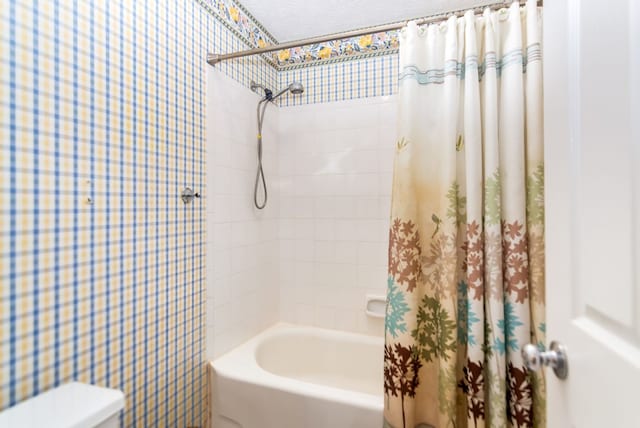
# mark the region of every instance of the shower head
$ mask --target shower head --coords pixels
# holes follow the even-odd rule
[[[288,91],[291,91],[292,94],[297,95],[301,94],[304,92],[304,88],[302,84],[299,82],[292,82],[292,83],[288,85],[288,86],[277,93],[273,98],[274,99],[282,95]]]
[[[282,95],[288,91],[291,91],[292,94],[297,95],[301,94],[305,91],[302,83],[298,82],[293,82],[283,89],[274,95],[272,91],[261,84],[251,81],[250,88],[253,91],[258,93],[261,89],[264,93],[264,99],[268,101],[272,101]]]
[[[304,92],[304,88],[302,84],[299,82],[293,82],[289,85],[288,89],[292,92],[291,93],[296,95],[301,94]]]
[[[259,89],[263,90],[265,95],[260,100],[257,105],[258,143],[258,168],[254,188],[254,204],[257,209],[262,209],[266,206],[267,198],[267,187],[262,164],[262,128],[265,112],[269,103],[278,97],[289,91],[295,95],[301,94],[305,91],[303,85],[299,82],[293,82],[279,92],[274,96],[271,90],[264,86],[251,81],[251,90],[255,92]],[[264,198],[263,202],[258,202],[258,190],[261,182]]]

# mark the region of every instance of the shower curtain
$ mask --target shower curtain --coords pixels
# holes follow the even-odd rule
[[[385,427],[543,427],[545,423],[543,375],[526,371],[519,351],[529,341],[542,347],[545,342],[544,297],[544,235],[541,13],[534,0],[521,7],[516,2],[508,8],[475,16],[470,10],[465,16],[420,28],[412,22],[402,31],[400,49],[399,120],[395,159],[389,247],[388,289],[384,358]]]

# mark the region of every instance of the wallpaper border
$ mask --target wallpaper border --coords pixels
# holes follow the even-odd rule
[[[343,39],[336,39],[332,41],[286,49],[260,55],[266,62],[278,71],[290,70],[369,58],[377,56],[397,54],[399,45],[398,38],[400,29],[383,32],[373,33],[362,36]],[[277,40],[238,0],[196,0],[204,9],[218,20],[251,49],[279,44]]]

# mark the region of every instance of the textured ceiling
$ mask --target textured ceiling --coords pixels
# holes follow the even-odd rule
[[[487,4],[501,2],[499,0],[364,0],[240,0],[240,3],[280,42],[289,41],[394,22]]]

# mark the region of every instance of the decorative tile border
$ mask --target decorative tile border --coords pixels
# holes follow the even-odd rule
[[[374,56],[392,54],[397,52],[399,45],[399,30],[381,32],[372,34],[299,47],[278,51],[274,58],[278,65],[279,69],[299,68],[304,66],[325,64],[348,60],[360,59]]]
[[[264,47],[268,45],[273,45],[278,43],[276,39],[264,27],[264,26],[251,15],[246,8],[236,1],[230,0],[196,0],[201,6],[216,18],[246,44],[248,48]],[[266,54],[261,56],[273,66],[277,67],[278,65],[273,56]]]
[[[399,43],[398,38],[399,30],[391,30],[362,36],[309,45],[287,49],[261,55],[267,62],[279,71],[367,58],[375,56],[393,54],[397,53]],[[236,0],[196,0],[203,8],[213,15],[247,45],[247,48],[260,48],[279,43],[251,13]]]

